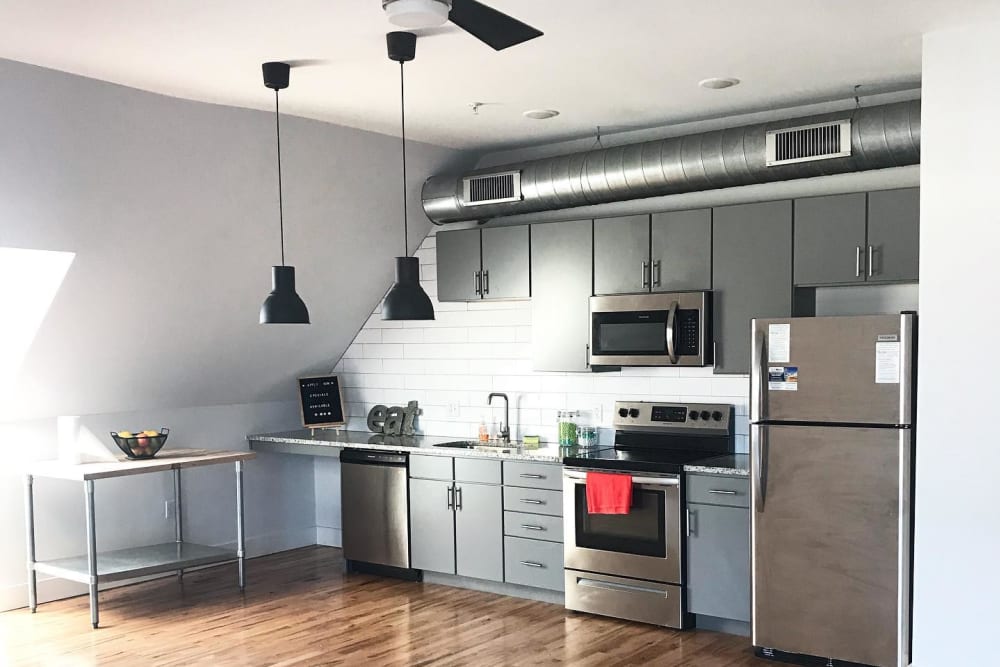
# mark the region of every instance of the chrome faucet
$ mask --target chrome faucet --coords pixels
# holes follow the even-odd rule
[[[508,396],[504,393],[494,392],[489,394],[488,399],[488,404],[492,405],[492,401],[494,397],[502,397],[505,403],[504,410],[504,419],[500,431],[499,436],[502,442],[506,444],[510,443],[509,403]]]

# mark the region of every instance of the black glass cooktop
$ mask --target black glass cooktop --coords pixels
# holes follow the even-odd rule
[[[661,448],[653,449],[626,449],[606,448],[577,453],[564,457],[563,462],[566,466],[580,467],[592,469],[678,473],[683,472],[684,466],[719,457],[719,452],[711,452],[681,449],[677,450]]]

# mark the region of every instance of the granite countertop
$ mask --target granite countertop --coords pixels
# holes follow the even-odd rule
[[[691,473],[716,474],[722,475],[749,476],[749,454],[731,454],[713,457],[698,461],[684,466],[684,471]]]
[[[434,446],[443,443],[460,441],[460,438],[422,435],[406,436],[391,436],[361,431],[330,429],[317,429],[314,433],[310,428],[284,432],[248,435],[247,440],[251,442],[251,449],[255,449],[254,443],[268,443],[274,445],[287,445],[337,449],[348,448],[390,451],[403,451],[425,455],[482,458],[494,458],[555,463],[562,463],[563,457],[569,455],[573,449],[543,443],[538,449],[527,449],[512,442],[510,446],[480,449],[469,449]],[[280,447],[258,447],[263,450],[280,451]],[[292,453],[310,453],[298,447]]]

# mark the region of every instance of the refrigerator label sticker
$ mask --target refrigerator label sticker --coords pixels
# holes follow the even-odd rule
[[[894,334],[883,334],[881,335],[877,335],[877,342],[895,342],[899,340],[898,335]]]
[[[786,363],[790,361],[790,323],[780,323],[776,324],[769,324],[768,329],[768,363]]]
[[[771,391],[797,391],[798,385],[798,367],[794,366],[768,366],[768,389]]]
[[[900,342],[876,342],[876,353],[875,382],[878,384],[900,384]]]

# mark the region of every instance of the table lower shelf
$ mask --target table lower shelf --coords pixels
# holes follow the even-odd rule
[[[219,548],[184,542],[172,542],[163,544],[101,552],[97,553],[98,582],[108,582],[237,560],[236,550]],[[82,583],[89,583],[89,571],[87,555],[37,562],[33,566],[35,571]]]

